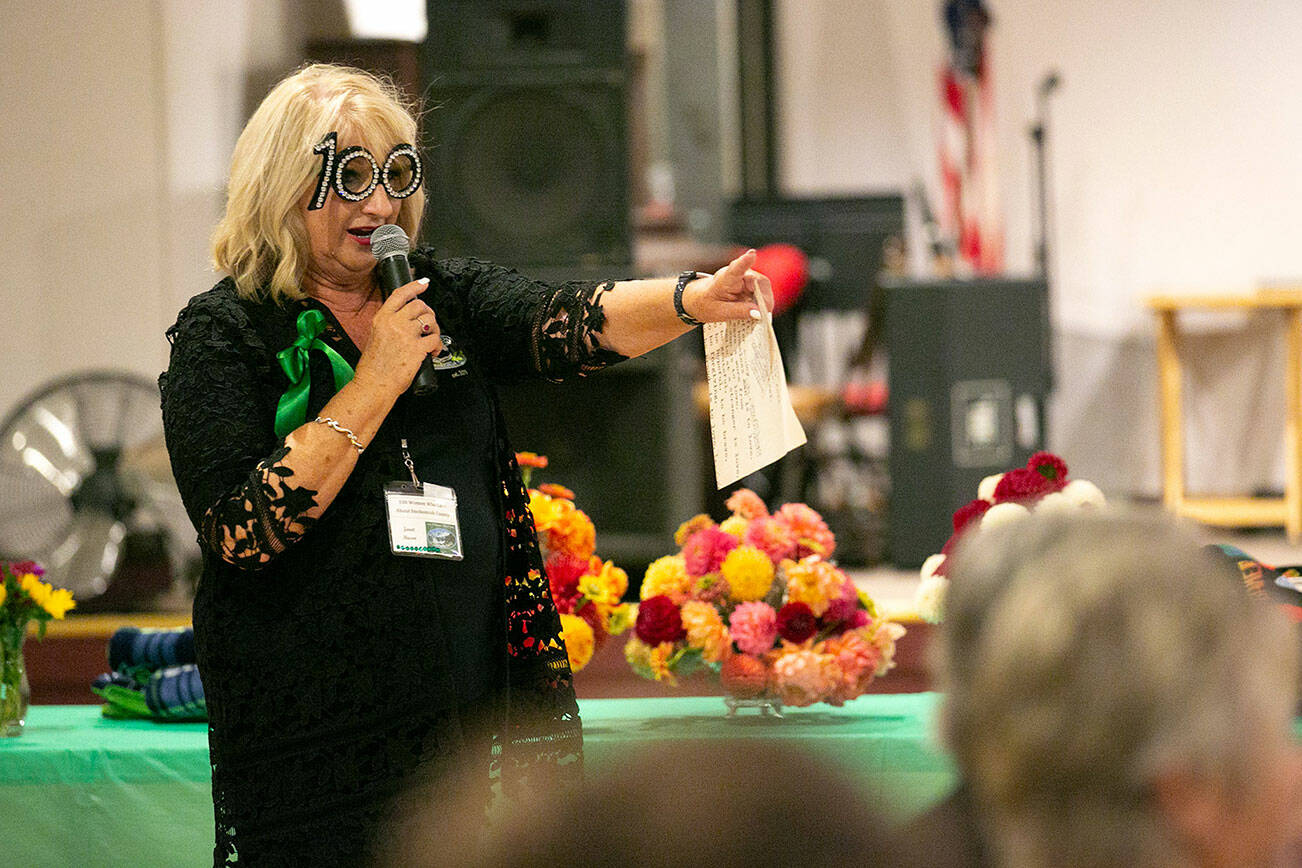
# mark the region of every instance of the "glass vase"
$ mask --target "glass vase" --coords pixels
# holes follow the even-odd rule
[[[783,718],[783,704],[779,697],[767,693],[742,697],[729,693],[725,693],[724,699],[727,717],[734,717],[740,709],[752,709],[757,710],[760,716]]]
[[[30,691],[23,651],[24,636],[20,635],[15,642],[12,638],[0,639],[0,737],[14,737],[22,734],[30,701]]]

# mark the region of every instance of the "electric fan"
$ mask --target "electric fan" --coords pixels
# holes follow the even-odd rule
[[[184,574],[198,556],[197,542],[173,480],[163,439],[158,386],[146,377],[123,372],[89,371],[57,380],[21,401],[0,424],[0,558],[36,561],[46,568],[46,580],[72,591],[81,611],[143,608],[171,588],[175,576]]]

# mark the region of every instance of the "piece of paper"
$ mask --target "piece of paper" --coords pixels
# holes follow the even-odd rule
[[[762,309],[762,319],[705,324],[704,331],[711,428],[717,485],[720,489],[774,462],[806,441],[806,436],[791,404],[783,366],[770,312]]]

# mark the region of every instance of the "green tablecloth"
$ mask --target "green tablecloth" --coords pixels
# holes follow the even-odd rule
[[[31,709],[23,737],[0,740],[0,844],[6,864],[29,866],[103,865],[142,866],[200,866],[211,862],[212,812],[206,730],[203,724],[160,724],[102,719],[97,706],[41,706]],[[752,712],[728,719],[720,697],[582,700],[586,767],[591,775],[617,773],[621,757],[636,748],[685,738],[775,741],[797,747],[858,777],[881,798],[884,810],[902,817],[943,797],[953,780],[951,765],[933,743],[935,694],[866,695],[838,709],[825,706],[788,710],[784,719],[763,718]]]

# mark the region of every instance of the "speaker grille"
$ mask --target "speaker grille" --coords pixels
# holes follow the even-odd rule
[[[436,88],[433,93],[442,106],[431,114],[435,127],[432,151],[436,171],[431,179],[431,220],[427,222],[427,240],[449,255],[471,255],[517,265],[627,264],[631,257],[631,228],[628,216],[627,165],[622,86],[598,80],[543,85],[532,81],[479,88]]]

